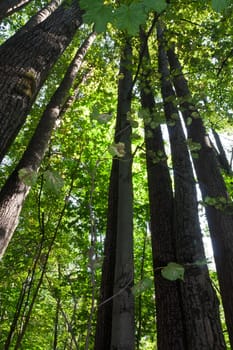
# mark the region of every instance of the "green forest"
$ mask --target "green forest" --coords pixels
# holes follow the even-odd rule
[[[212,350],[233,349],[233,91],[233,0],[0,0],[0,328],[0,350]]]

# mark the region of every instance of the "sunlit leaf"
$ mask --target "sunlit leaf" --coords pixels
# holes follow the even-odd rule
[[[164,278],[170,280],[170,281],[174,281],[178,279],[184,280],[184,267],[181,265],[173,262],[169,262],[168,265],[163,268],[162,267],[161,273]]]

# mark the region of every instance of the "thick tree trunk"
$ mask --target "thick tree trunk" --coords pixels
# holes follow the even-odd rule
[[[186,350],[186,342],[183,324],[180,291],[178,282],[172,282],[163,278],[158,269],[166,265],[170,262],[176,261],[175,246],[175,233],[173,230],[173,197],[171,180],[167,163],[162,134],[160,126],[154,128],[152,124],[157,122],[155,117],[156,109],[150,81],[150,68],[148,71],[148,66],[150,63],[148,48],[145,39],[145,35],[141,31],[141,46],[144,52],[145,66],[141,80],[141,102],[143,110],[145,114],[145,134],[146,154],[149,194],[151,223],[152,245],[156,302],[157,330],[157,344],[158,350]]]
[[[221,139],[218,133],[212,128],[212,132],[216,143],[217,149],[217,156],[220,166],[227,174],[231,174],[231,168],[228,160],[226,154],[225,150],[221,141]]]
[[[33,0],[2,0],[0,3],[0,21],[5,18],[20,10],[25,6],[31,2]]]
[[[20,31],[3,44],[0,48],[0,114],[0,162],[22,126],[39,90],[47,77],[50,69],[70,42],[75,32],[82,22],[82,13],[78,5],[76,0],[74,0],[72,6],[68,8],[62,5],[56,10],[45,20],[39,24],[30,28],[26,31]]]
[[[173,49],[168,49],[168,56],[171,70],[177,72],[173,76],[173,80],[176,91],[178,97],[182,98],[181,105],[188,132],[188,138],[200,145],[201,149],[197,152],[197,156],[193,160],[203,198],[205,200],[206,197],[216,198],[223,197],[227,203],[229,201],[225,184],[221,174],[217,159],[204,126],[200,115],[194,104],[190,102],[191,96],[187,82],[182,73],[182,69]],[[233,289],[233,216],[228,213],[224,210],[220,210],[213,205],[206,205],[206,212],[213,248],[222,299],[223,303],[227,326],[230,338],[231,345],[233,348],[233,301],[231,293]],[[191,120],[191,124],[188,122]]]
[[[161,75],[161,89],[168,126],[172,157],[174,175],[175,195],[175,211],[174,222],[176,234],[176,252],[177,262],[185,266],[185,275],[184,282],[180,282],[183,308],[183,318],[185,323],[186,337],[187,340],[186,349],[194,350],[205,349],[226,349],[221,327],[218,305],[218,301],[210,280],[206,263],[203,263],[200,267],[194,264],[199,261],[205,261],[205,256],[198,214],[197,196],[195,182],[192,167],[185,137],[180,119],[178,110],[173,101],[169,102],[169,99],[175,99],[175,95],[170,78],[170,74],[168,66],[168,61],[163,41],[163,32],[158,24],[159,56],[159,71]]]
[[[111,350],[134,350],[134,335],[135,331],[134,322],[134,299],[132,291],[134,271],[133,260],[133,201],[132,178],[132,172],[131,135],[131,127],[128,118],[128,114],[131,108],[131,97],[130,90],[132,86],[132,75],[131,71],[132,63],[131,43],[127,39],[122,53],[120,65],[120,76],[123,77],[119,80],[118,91],[117,124],[116,127],[116,141],[124,144],[125,151],[125,155],[118,160],[119,164],[118,177],[117,226],[116,249],[113,300],[112,325],[111,344]]]
[[[6,182],[0,193],[0,258],[2,257],[7,247],[17,225],[18,219],[25,199],[30,189],[30,186],[23,182],[18,175],[20,169],[25,169],[28,173],[37,171],[42,161],[57,119],[59,116],[66,101],[66,98],[83,61],[85,54],[95,38],[96,34],[92,33],[86,40],[77,52],[65,75],[61,84],[56,91],[48,105],[25,152],[16,168]]]

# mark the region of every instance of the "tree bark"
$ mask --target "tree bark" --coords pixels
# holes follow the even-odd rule
[[[170,262],[176,261],[175,246],[175,233],[173,229],[173,197],[171,180],[167,163],[162,134],[160,126],[154,127],[152,126],[156,119],[155,115],[156,109],[150,79],[150,74],[151,70],[148,67],[150,60],[145,34],[141,30],[141,47],[144,53],[145,67],[143,67],[143,74],[141,78],[141,102],[143,110],[145,114],[145,133],[146,155],[149,195],[151,224],[152,246],[156,303],[157,337],[157,344],[158,350],[186,350],[186,342],[183,321],[182,317],[181,298],[178,282],[172,282],[163,278],[160,273],[160,268],[167,265]]]
[[[97,321],[95,337],[95,343],[94,350],[109,350],[111,346],[112,318],[112,314],[114,286],[115,261],[116,257],[116,247],[117,225],[118,192],[119,170],[119,162],[117,159],[113,159],[112,167],[111,171],[109,188],[108,203],[107,225],[104,249],[104,259],[102,269],[101,286],[98,310],[97,315]]]
[[[202,194],[203,200],[207,197],[216,198],[223,197],[227,204],[229,200],[225,184],[221,174],[217,159],[199,113],[196,107],[192,102],[190,93],[187,82],[183,75],[180,63],[173,49],[168,49],[168,56],[169,62],[173,75],[173,80],[177,95],[181,100],[182,113],[186,124],[189,139],[198,144],[202,148],[197,152],[197,157],[193,158],[194,164]],[[216,266],[225,315],[228,330],[231,344],[233,348],[233,300],[230,293],[233,289],[233,216],[228,213],[224,210],[220,210],[213,205],[206,205],[206,212],[213,248]]]
[[[63,0],[53,0],[50,2],[43,8],[34,15],[29,20],[20,30],[21,34],[22,33],[29,30],[29,28],[31,28],[37,25],[45,20],[61,5]]]
[[[226,174],[230,175],[231,173],[231,168],[227,158],[226,153],[225,151],[219,135],[218,132],[216,132],[212,127],[212,132],[216,143],[217,149],[217,156],[221,169],[226,172]]]
[[[164,108],[167,121],[172,157],[174,176],[175,195],[174,216],[174,223],[176,234],[176,252],[177,262],[185,267],[185,273],[184,282],[180,282],[183,308],[183,318],[185,323],[186,337],[187,340],[186,349],[194,350],[205,349],[226,349],[225,345],[220,320],[217,297],[211,283],[207,268],[198,215],[198,209],[197,196],[195,182],[191,163],[186,140],[180,119],[178,109],[172,100],[176,98],[171,82],[167,56],[164,48],[163,31],[159,23],[157,27],[159,46],[159,71],[161,75],[161,90],[164,103]],[[196,263],[201,260],[203,265],[199,266]]]
[[[130,91],[132,84],[132,75],[131,71],[132,65],[132,50],[130,41],[127,39],[122,53],[120,65],[120,77],[118,88],[118,104],[117,111],[116,140],[124,144],[125,151],[125,155],[118,160],[118,189],[117,212],[117,226],[116,249],[115,264],[114,281],[113,300],[112,323],[111,346],[111,350],[133,350],[135,344],[134,335],[135,331],[134,320],[134,299],[132,291],[134,271],[133,260],[133,201],[132,178],[132,172],[131,135],[131,127],[128,118],[128,114],[131,108],[131,96]]]
[[[33,0],[4,0],[0,2],[0,21],[5,18],[20,10],[32,1]]]
[[[2,257],[17,226],[18,219],[25,199],[31,187],[25,183],[18,175],[20,169],[25,169],[29,174],[32,172],[37,172],[43,159],[47,147],[56,122],[63,108],[66,101],[66,98],[80,68],[85,55],[95,38],[96,34],[92,32],[77,52],[66,73],[60,85],[47,106],[31,140],[25,152],[16,168],[7,180],[0,193],[0,258]]]
[[[62,5],[45,20],[39,24],[30,28],[26,31],[20,31],[4,43],[0,48],[0,76],[1,78],[0,87],[0,162],[22,126],[39,90],[47,77],[50,69],[71,41],[74,34],[82,22],[82,12],[79,7],[77,1],[73,0],[72,6],[68,8]]]
[[[95,350],[126,349],[133,349],[134,345],[134,333],[133,296],[130,288],[133,284],[132,235],[132,204],[131,153],[130,140],[131,128],[127,118],[127,114],[130,110],[131,101],[130,92],[132,81],[131,73],[129,69],[131,50],[130,44],[127,42],[121,58],[120,73],[125,77],[119,81],[118,92],[118,101],[117,118],[114,141],[116,145],[120,142],[125,143],[126,153],[125,157],[121,158],[114,157],[113,160],[110,179],[108,205],[108,214],[102,274],[100,300],[97,317],[97,324],[95,338]],[[124,252],[124,256],[120,255]],[[125,199],[122,197],[126,195]]]

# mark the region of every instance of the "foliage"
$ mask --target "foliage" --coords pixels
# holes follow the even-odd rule
[[[83,31],[77,34],[72,43],[53,68],[34,105],[23,128],[11,148],[1,168],[0,179],[1,186],[20,158],[46,105],[60,81],[75,51],[94,23],[94,29],[101,33],[87,55],[83,69],[76,81],[77,85],[82,81],[75,102],[58,122],[39,173],[24,168],[19,171],[19,178],[33,188],[25,203],[16,232],[7,252],[0,264],[0,323],[1,333],[0,348],[3,348],[14,319],[18,317],[11,341],[13,349],[32,304],[32,311],[21,345],[23,349],[53,349],[57,329],[57,348],[75,349],[75,341],[81,349],[85,349],[86,338],[90,336],[90,350],[93,346],[96,310],[98,302],[105,234],[109,178],[112,156],[121,158],[124,154],[124,144],[114,144],[114,128],[117,106],[117,92],[119,53],[123,34],[134,36],[134,74],[141,63],[137,36],[140,25],[150,29],[155,11],[167,25],[167,39],[176,45],[193,93],[192,100],[197,106],[207,127],[216,126],[218,130],[230,129],[232,125],[233,96],[232,81],[232,6],[229,0],[212,0],[213,11],[206,1],[177,1],[167,5],[164,0],[110,1],[94,0],[82,0],[81,5],[85,11]],[[136,336],[141,349],[155,349],[156,339],[155,310],[151,242],[148,226],[149,219],[142,123],[143,119],[153,129],[165,122],[159,89],[160,77],[157,73],[157,43],[153,33],[147,40],[152,54],[152,66],[155,72],[151,73],[151,83],[155,92],[156,106],[153,120],[148,117],[148,112],[139,109],[139,88],[136,81],[133,87],[133,103],[135,111],[128,117],[131,125],[134,129],[133,138],[134,222],[135,284],[133,288],[136,302]],[[40,2],[32,2],[28,7],[3,22],[1,29],[1,43],[13,34],[40,8]],[[163,277],[170,280],[185,280],[185,267],[173,261],[160,269]],[[206,198],[204,204],[224,209],[227,203],[222,198]],[[200,145],[188,139],[187,144],[194,157],[199,155]],[[154,164],[164,159],[164,153],[151,154]],[[232,177],[228,176],[226,182],[232,200]],[[185,101],[171,100],[180,106]],[[216,273],[212,277],[216,284]]]

